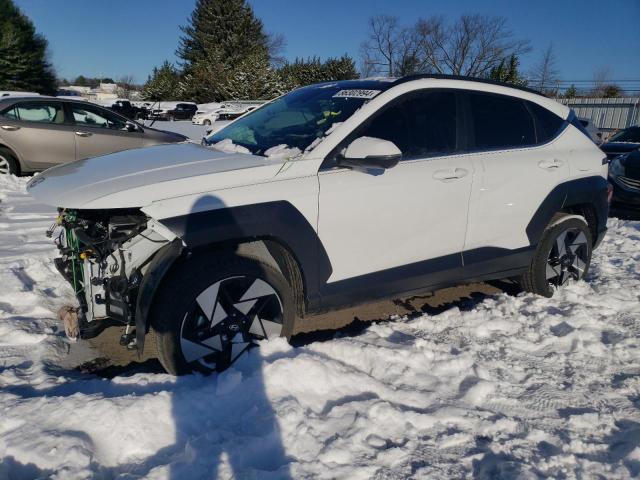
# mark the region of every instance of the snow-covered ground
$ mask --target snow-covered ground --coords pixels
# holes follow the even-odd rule
[[[524,293],[517,296],[497,295],[461,311],[454,307],[438,315],[376,323],[357,335],[343,336],[294,348],[282,340],[264,344],[218,377],[189,376],[177,379],[163,374],[142,373],[105,379],[63,368],[68,345],[53,313],[73,296],[50,263],[55,250],[43,234],[55,214],[52,208],[36,204],[24,192],[25,179],[0,177],[0,479],[151,478],[155,479],[246,478],[522,478],[625,478],[640,475],[640,223],[611,220],[609,234],[595,256],[589,281],[571,285],[549,300]]]

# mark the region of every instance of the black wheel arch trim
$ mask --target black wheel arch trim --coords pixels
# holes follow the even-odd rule
[[[593,207],[597,222],[596,229],[597,234],[594,240],[594,249],[599,244],[606,231],[606,225],[609,209],[608,198],[608,183],[606,179],[597,175],[567,181],[558,185],[550,192],[537,209],[526,228],[526,233],[531,245],[537,245],[545,229],[554,215],[563,209],[581,205],[589,205]]]
[[[138,354],[140,357],[144,351],[145,336],[149,326],[149,315],[155,293],[166,275],[175,262],[181,255],[184,249],[181,239],[175,239],[167,245],[163,246],[153,257],[149,263],[146,272],[143,276],[138,291],[136,302],[135,316],[136,336],[136,343]]]
[[[333,271],[327,254],[314,228],[299,210],[289,202],[283,200],[233,207],[227,207],[188,214],[164,219],[159,221],[182,239],[188,248],[193,249],[217,243],[259,240],[269,240],[277,242],[291,254],[299,266],[307,303],[312,309],[319,300],[319,287],[325,284]]]

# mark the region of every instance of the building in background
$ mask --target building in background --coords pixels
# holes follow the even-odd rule
[[[562,98],[556,100],[564,104],[573,109],[579,118],[590,119],[603,133],[603,137],[606,138],[614,132],[631,126],[640,124],[640,97],[623,97],[619,98],[572,98],[568,99]]]

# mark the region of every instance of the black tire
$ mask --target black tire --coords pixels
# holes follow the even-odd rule
[[[0,146],[0,175],[4,174],[8,174],[19,175],[20,171],[19,167],[19,163],[17,159],[9,149]]]
[[[590,265],[593,241],[590,229],[585,219],[580,216],[559,213],[554,216],[544,233],[539,243],[528,271],[521,278],[520,282],[524,290],[547,297],[553,296],[554,291],[564,285],[571,280],[579,280],[587,274]],[[561,250],[564,245],[564,254]]]
[[[211,126],[212,123],[211,120],[207,119],[206,118],[203,122],[204,125],[207,126]]]
[[[242,354],[236,356],[235,347],[243,353],[250,348],[253,340],[269,338],[267,323],[273,327],[277,322],[281,323],[280,336],[291,337],[296,310],[293,292],[283,275],[269,266],[257,260],[230,253],[210,253],[197,255],[183,262],[166,278],[156,294],[151,314],[151,329],[155,337],[159,360],[169,374],[182,375],[197,371],[205,374],[224,370]],[[248,304],[253,300],[243,300],[253,287],[264,281],[275,293],[276,297],[269,295],[259,296],[249,311],[243,313],[241,304]],[[256,319],[263,316],[264,309],[274,317],[271,322],[261,319],[258,327],[265,334],[258,336],[246,330],[249,322],[253,331]],[[214,298],[207,293],[215,291],[215,296],[209,314],[205,313],[201,298]],[[213,350],[194,360],[194,347],[200,356],[201,348]],[[218,315],[227,315],[221,320]],[[279,305],[281,313],[276,313]]]
[[[172,122],[176,120],[175,116],[174,115],[170,115],[168,118],[168,120]]]

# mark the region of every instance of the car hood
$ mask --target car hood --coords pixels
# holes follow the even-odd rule
[[[283,163],[283,159],[271,159],[254,155],[222,152],[191,143],[161,145],[124,151],[74,162],[54,167],[34,177],[27,185],[28,192],[38,200],[56,207],[84,209],[127,208],[143,207],[155,201],[178,196],[268,180],[276,175]]]

